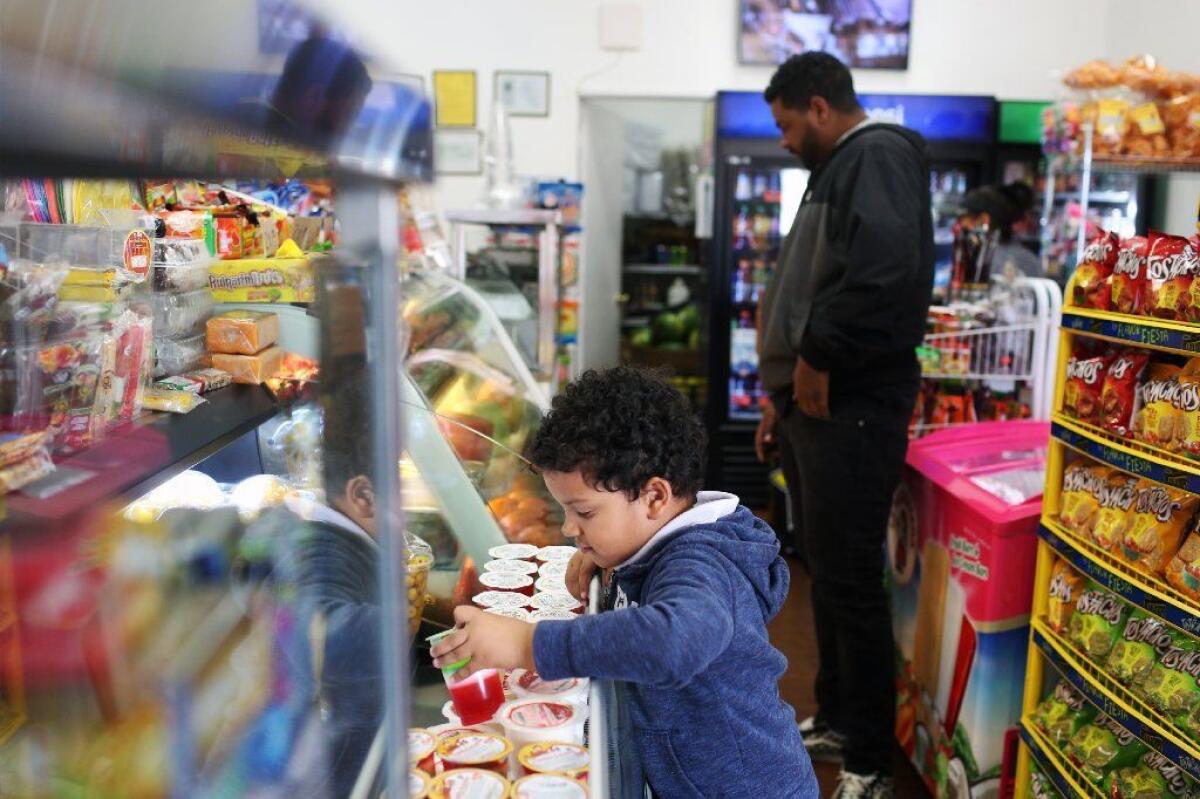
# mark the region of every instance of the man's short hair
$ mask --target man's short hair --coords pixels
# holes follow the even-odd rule
[[[813,97],[823,97],[834,110],[841,112],[850,112],[860,108],[850,70],[833,55],[814,51],[792,56],[777,69],[764,93],[765,100],[769,103],[779,100],[785,107],[800,111],[807,110]]]

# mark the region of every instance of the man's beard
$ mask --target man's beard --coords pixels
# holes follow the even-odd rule
[[[798,157],[805,169],[811,172],[815,170],[823,160],[818,143],[810,137],[804,141],[798,151],[793,152]]]

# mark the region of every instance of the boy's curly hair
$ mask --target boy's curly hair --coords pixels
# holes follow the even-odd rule
[[[561,472],[580,471],[586,480],[596,488],[624,492],[631,501],[637,498],[648,480],[658,476],[668,481],[678,496],[693,498],[701,487],[705,463],[706,433],[685,398],[658,373],[625,366],[598,371],[590,370],[568,385],[555,399],[530,448],[529,458],[538,469]]]

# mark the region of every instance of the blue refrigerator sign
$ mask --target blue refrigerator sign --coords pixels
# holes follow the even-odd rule
[[[966,143],[990,144],[995,140],[996,120],[996,100],[990,96],[969,95],[964,96],[886,94],[861,94],[858,99],[872,118],[905,126],[918,132],[930,141],[950,141]],[[718,135],[723,138],[757,139],[778,137],[778,132],[769,107],[760,92],[720,92],[718,96]]]

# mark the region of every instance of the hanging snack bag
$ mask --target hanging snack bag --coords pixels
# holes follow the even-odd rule
[[[1193,528],[1178,551],[1168,564],[1165,571],[1165,576],[1169,584],[1194,601],[1200,604],[1200,530]]]
[[[1115,357],[1110,353],[1099,353],[1080,341],[1068,361],[1063,401],[1064,409],[1069,415],[1088,423],[1099,424],[1102,414],[1101,394],[1109,366]]]
[[[1195,302],[1192,287],[1193,279],[1200,270],[1200,260],[1192,243],[1184,237],[1151,232],[1148,241],[1147,260],[1146,265],[1148,300],[1144,305],[1144,312],[1148,315],[1166,319],[1200,321],[1200,302]]]
[[[1058,558],[1053,565],[1048,590],[1047,620],[1051,627],[1058,632],[1065,634],[1069,627],[1070,619],[1085,583],[1084,578],[1065,560]]]
[[[1179,377],[1182,370],[1176,366],[1164,363],[1152,363],[1146,372],[1146,379],[1137,390],[1138,409],[1134,412],[1133,437],[1148,444],[1168,449],[1174,448],[1176,427],[1180,413],[1178,404],[1180,389]]]
[[[1135,410],[1138,386],[1149,362],[1149,354],[1143,350],[1127,349],[1119,353],[1111,363],[1105,376],[1101,393],[1101,422],[1105,428],[1120,436],[1128,436]]]
[[[1107,657],[1107,672],[1122,684],[1128,687],[1140,686],[1160,656],[1170,648],[1173,642],[1172,631],[1164,621],[1139,610],[1132,610],[1119,637]]]
[[[1117,770],[1111,773],[1107,795],[1115,799],[1142,799],[1146,797],[1157,799],[1179,798],[1188,799],[1195,796],[1196,784],[1184,771],[1157,751],[1148,751],[1142,757],[1137,766]]]
[[[1060,748],[1067,744],[1080,728],[1089,723],[1095,718],[1097,711],[1078,691],[1065,681],[1060,681],[1035,709],[1033,716],[1034,722],[1056,747]]]
[[[1138,479],[1121,472],[1113,471],[1102,487],[1098,498],[1100,506],[1091,530],[1091,539],[1101,548],[1106,551],[1113,551],[1119,546],[1132,525],[1134,504],[1137,497]]]
[[[1148,241],[1145,237],[1135,236],[1121,240],[1110,282],[1111,290],[1111,309],[1121,313],[1137,315],[1141,313],[1146,291],[1146,268]]]
[[[1157,661],[1150,669],[1140,684],[1140,692],[1151,705],[1169,717],[1185,716],[1192,713],[1200,702],[1200,642],[1185,634],[1172,630],[1172,643],[1161,652]]]
[[[1174,449],[1187,456],[1200,459],[1200,358],[1193,358],[1182,370],[1178,379],[1179,388],[1174,403],[1179,411],[1176,419]]]
[[[1081,594],[1069,623],[1069,638],[1089,659],[1102,664],[1108,656],[1123,628],[1128,614],[1128,608],[1119,597],[1095,583],[1090,583]]]
[[[1185,491],[1167,487],[1144,479],[1139,482],[1133,509],[1133,517],[1128,530],[1122,540],[1119,554],[1137,570],[1153,575],[1161,575],[1178,550],[1184,533],[1195,514],[1200,498]]]
[[[1084,726],[1073,736],[1067,746],[1065,753],[1080,769],[1085,777],[1094,784],[1100,784],[1110,771],[1135,765],[1149,749],[1131,733],[1106,714],[1100,713],[1091,723]]]
[[[1084,307],[1106,310],[1110,308],[1112,295],[1109,281],[1116,263],[1119,246],[1119,238],[1115,233],[1103,231],[1089,242],[1076,269],[1073,281],[1073,304],[1078,307]]]
[[[1085,460],[1079,460],[1067,467],[1060,497],[1060,521],[1069,529],[1085,537],[1089,537],[1100,507],[1100,497],[1104,487],[1113,470],[1108,467]]]

